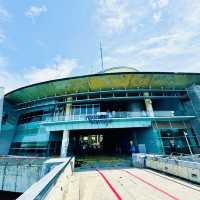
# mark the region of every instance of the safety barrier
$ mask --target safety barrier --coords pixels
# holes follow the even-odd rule
[[[145,165],[148,169],[149,168],[157,170],[174,175],[188,180],[193,182],[200,183],[200,162],[194,159],[188,160],[183,160],[186,158],[174,157],[175,158],[156,156],[150,156],[146,155],[145,161]]]
[[[65,161],[60,164],[57,165],[45,175],[37,182],[35,183],[28,189],[19,197],[18,196],[17,200],[39,200],[46,199],[47,195],[51,192],[57,183],[57,182],[62,175],[62,173],[67,173],[68,177],[71,176],[74,169],[75,159],[74,157],[70,157],[72,158],[65,159]]]
[[[137,118],[167,118],[171,119],[182,118],[192,118],[195,116],[180,115],[176,115],[174,111],[154,111],[153,115],[154,115],[153,117],[148,115],[149,114],[145,111],[135,112],[118,112],[112,111],[114,112],[99,112],[95,114],[88,114],[70,115],[59,115],[51,117],[47,117],[43,120],[48,122],[61,121],[87,121],[91,119],[95,120],[114,119],[118,119]]]

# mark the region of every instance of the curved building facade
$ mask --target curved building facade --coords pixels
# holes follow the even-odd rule
[[[122,67],[118,68],[112,68],[101,73],[82,76],[72,77],[44,82],[21,88],[6,94],[4,98],[3,113],[0,140],[0,155],[50,156],[87,155],[105,154],[110,155],[129,154],[130,145],[130,141],[133,141],[137,152],[142,152],[160,154],[182,153],[186,154],[193,153],[199,153],[200,131],[199,117],[200,113],[200,74],[190,73],[169,73],[147,72],[139,72],[131,68]]]

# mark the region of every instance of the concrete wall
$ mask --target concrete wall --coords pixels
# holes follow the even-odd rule
[[[15,192],[19,192],[21,193],[28,189],[32,184],[39,180],[44,173],[42,170],[43,164],[43,162],[47,159],[43,158],[32,158],[12,157],[1,157],[0,160],[0,190],[7,191]]]
[[[74,171],[75,162],[75,158],[71,158],[70,157],[66,158],[58,158],[50,159],[44,162],[43,164],[43,168],[45,172],[39,181],[36,182],[29,187],[22,195],[17,198],[17,200],[36,200],[49,198],[54,200],[58,198],[58,199],[65,199],[63,198],[62,198],[65,190],[66,189],[65,185],[68,185],[70,176],[71,176],[73,171]]]
[[[45,200],[62,200],[67,198],[65,197],[69,197],[67,199],[74,199],[80,199],[79,183],[77,179],[74,178],[76,177],[72,177],[74,169],[75,161],[76,160],[72,160],[66,167],[62,174],[59,177],[56,182],[54,186],[49,192],[45,198]],[[74,193],[76,197],[76,198],[73,197]],[[75,184],[70,183],[72,182],[75,183]],[[76,180],[76,183],[75,182]]]
[[[177,157],[165,157],[165,158],[157,156],[147,155],[146,154],[145,163],[147,168],[150,168],[174,175],[196,183],[200,184],[200,165],[198,155],[196,158],[195,156],[181,157],[175,158]],[[144,156],[142,154],[141,156],[142,160]],[[138,157],[140,156],[139,154]]]

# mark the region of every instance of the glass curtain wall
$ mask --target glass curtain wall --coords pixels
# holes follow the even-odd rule
[[[88,115],[97,114],[95,113],[100,112],[100,104],[85,104],[81,105],[72,105],[72,115]]]

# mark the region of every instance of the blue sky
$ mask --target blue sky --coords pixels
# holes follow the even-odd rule
[[[200,0],[86,0],[61,0],[57,1],[47,0],[0,0],[0,85],[4,86],[6,92],[22,86],[51,79],[91,73],[95,73],[101,70],[99,57],[99,41],[102,41],[104,60],[104,68],[108,68],[116,66],[125,66],[134,67],[142,71],[169,71],[200,72],[199,56],[200,48]]]

